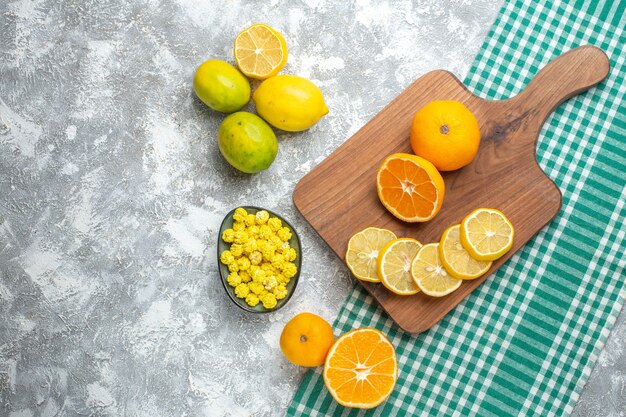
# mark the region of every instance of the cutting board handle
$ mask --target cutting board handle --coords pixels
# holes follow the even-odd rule
[[[509,101],[511,105],[510,110],[518,118],[524,118],[528,121],[532,113],[533,126],[525,126],[538,132],[541,128],[545,120],[557,106],[567,99],[584,91],[597,84],[607,77],[610,69],[610,64],[607,55],[600,49],[590,45],[586,45],[571,50],[555,59],[542,68],[521,93]]]

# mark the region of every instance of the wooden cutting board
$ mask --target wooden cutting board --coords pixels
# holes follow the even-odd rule
[[[367,124],[299,182],[293,194],[294,203],[305,218],[343,261],[348,241],[353,234],[369,226],[391,229],[399,237],[413,237],[424,243],[439,241],[442,232],[449,226],[460,222],[464,216],[479,207],[497,208],[504,212],[514,225],[516,234],[513,247],[504,257],[495,262],[487,274],[473,281],[465,281],[457,291],[442,298],[433,298],[420,293],[413,296],[397,296],[379,284],[363,283],[366,288],[402,329],[413,333],[422,332],[430,328],[492,274],[556,215],[561,207],[561,191],[545,174],[538,165],[535,153],[535,145],[544,121],[556,107],[566,99],[586,90],[603,80],[609,72],[609,61],[604,52],[596,47],[582,46],[560,56],[541,70],[522,93],[511,99],[500,101],[484,100],[474,95],[451,73],[440,70],[427,73],[412,84]],[[396,219],[381,205],[376,192],[376,171],[383,159],[393,152],[412,152],[409,141],[411,124],[415,112],[430,101],[442,99],[458,100],[466,105],[478,119],[482,138],[478,154],[471,164],[457,171],[442,173],[447,188],[442,209],[434,219],[425,223],[410,224]]]

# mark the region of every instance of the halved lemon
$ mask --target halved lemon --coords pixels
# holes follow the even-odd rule
[[[337,339],[327,354],[323,374],[323,380],[332,397],[340,404],[347,407],[366,409],[374,408],[386,400],[393,391],[398,375],[397,356],[393,345],[382,332],[373,328],[360,328],[346,333]]]
[[[422,292],[430,296],[437,297],[441,297],[451,293],[460,287],[463,281],[448,274],[439,257],[439,243],[430,243],[422,247],[418,252],[414,258],[411,265],[411,274],[416,284]]]
[[[475,210],[464,218],[461,223],[460,230],[460,236],[462,245],[474,259],[482,261],[492,261],[498,259],[511,249],[513,243],[514,233],[514,229],[512,224],[502,212],[496,209],[486,208],[480,208]]]
[[[263,24],[255,24],[239,33],[235,39],[234,50],[235,59],[240,70],[248,77],[263,80],[275,75],[285,66],[288,56],[287,45],[282,35],[274,29],[267,25]]]
[[[410,295],[418,293],[419,289],[413,280],[410,272],[412,259],[422,246],[420,242],[415,239],[409,238],[400,238],[391,241],[383,248],[379,255],[377,263],[377,270],[378,276],[383,285],[391,291],[399,295]]]
[[[377,270],[377,261],[379,253],[387,243],[397,238],[395,234],[389,230],[369,227],[353,235],[349,240],[345,259],[348,267],[356,278],[364,281],[373,282],[380,282]]]
[[[460,237],[460,225],[458,224],[450,227],[444,231],[440,240],[439,251],[440,259],[447,272],[452,276],[459,279],[470,280],[477,278],[481,276],[488,271],[492,264],[492,261],[479,261],[474,259],[461,244]]]

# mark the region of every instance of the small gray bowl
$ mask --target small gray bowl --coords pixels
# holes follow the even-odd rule
[[[221,263],[220,258],[223,251],[230,248],[230,244],[222,241],[222,235],[225,230],[233,227],[233,216],[236,209],[234,209],[227,214],[222,222],[219,230],[217,248],[217,259],[219,272],[224,289],[233,303],[243,310],[254,313],[267,313],[275,311],[281,308],[287,303],[294,293],[300,275],[302,260],[300,241],[299,237],[294,227],[281,216],[269,210],[253,206],[237,206],[243,208],[250,214],[255,214],[259,211],[265,210],[269,213],[271,217],[276,217],[280,219],[284,225],[290,229],[292,236],[289,242],[290,246],[296,250],[296,258],[294,262],[297,268],[297,272],[295,276],[291,278],[287,286],[287,296],[283,299],[277,301],[276,307],[269,309],[264,308],[260,302],[254,307],[249,306],[244,300],[237,297],[234,292],[234,288],[228,284],[227,278],[230,273],[227,266]]]

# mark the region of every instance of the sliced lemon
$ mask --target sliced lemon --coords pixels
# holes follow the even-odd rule
[[[477,278],[481,276],[488,271],[492,264],[492,261],[479,261],[474,259],[461,244],[460,237],[460,225],[458,224],[447,228],[442,235],[439,247],[439,253],[441,262],[449,274],[454,277],[459,279],[470,280]]]
[[[349,241],[345,259],[348,267],[356,278],[364,281],[373,282],[380,282],[377,270],[377,261],[379,253],[387,243],[397,238],[395,234],[389,230],[370,227],[357,233],[351,237]]]
[[[513,243],[514,233],[514,229],[512,224],[501,211],[495,209],[485,208],[480,208],[475,210],[464,218],[461,223],[460,230],[460,236],[462,245],[474,259],[482,261],[492,261],[498,259],[511,249]]]
[[[399,295],[412,295],[420,291],[411,276],[411,261],[421,247],[421,243],[415,239],[409,238],[399,238],[391,241],[382,249],[379,255],[377,263],[377,273],[383,285],[391,291]]]
[[[234,50],[235,59],[240,70],[248,77],[263,80],[275,75],[285,66],[288,56],[287,45],[282,35],[274,29],[267,25],[263,24],[255,24],[239,33],[235,39]]]
[[[421,291],[429,296],[440,297],[447,295],[459,288],[463,281],[448,274],[439,257],[439,243],[430,243],[422,247],[418,252],[412,262],[411,267],[411,274],[416,284]]]

